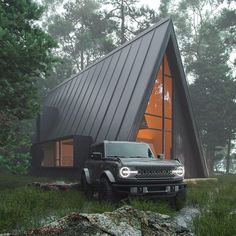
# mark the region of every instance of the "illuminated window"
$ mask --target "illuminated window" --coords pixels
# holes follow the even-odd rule
[[[42,145],[44,156],[43,154],[43,159],[41,165],[45,167],[69,167],[73,166],[73,161],[74,163],[73,156],[73,139],[68,139],[64,140],[59,140],[61,141],[47,143]]]
[[[73,141],[71,138],[70,140],[66,140],[60,141],[61,145],[60,144],[61,149],[60,162],[60,166],[73,166]]]
[[[167,58],[167,56],[165,55],[157,76],[155,82],[144,116],[143,121],[138,132],[137,137],[137,141],[143,141],[150,144],[153,151],[156,155],[160,154],[164,154],[166,159],[171,159],[172,139],[172,81],[172,77]]]

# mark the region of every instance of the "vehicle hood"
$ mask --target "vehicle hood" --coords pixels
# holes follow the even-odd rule
[[[143,158],[119,158],[123,166],[135,166],[133,167],[142,166],[168,166],[170,167],[181,166],[183,165],[176,160],[161,160],[157,159]]]

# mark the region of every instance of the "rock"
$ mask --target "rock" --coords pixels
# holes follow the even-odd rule
[[[177,215],[174,219],[179,226],[181,227],[185,227],[185,228],[189,226],[192,221],[193,218],[200,214],[200,210],[198,208],[190,207],[185,207],[183,208],[179,211]]]
[[[85,214],[73,213],[61,219],[43,227],[18,235],[50,235],[73,236],[77,235],[80,236],[87,236],[91,235],[102,236],[149,236],[169,236],[176,235],[187,236],[192,235],[189,229],[180,226],[173,220],[169,216],[156,213],[148,211],[143,211],[135,209],[129,206],[125,206],[112,212],[106,212],[102,214]]]
[[[31,186],[45,190],[56,190],[67,191],[69,189],[77,189],[79,188],[79,184],[77,183],[66,183],[62,181],[58,182],[52,183],[42,183],[34,182],[31,184],[29,185]]]

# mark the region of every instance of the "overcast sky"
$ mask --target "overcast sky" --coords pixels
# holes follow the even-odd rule
[[[141,5],[147,5],[151,8],[155,9],[157,11],[160,4],[160,1],[156,0],[140,0]]]

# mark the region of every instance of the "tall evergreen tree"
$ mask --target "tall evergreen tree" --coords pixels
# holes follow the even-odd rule
[[[28,0],[4,0],[0,2],[0,67],[0,105],[1,109],[0,114],[0,146],[4,146],[9,139],[14,135],[14,130],[11,129],[15,120],[21,120],[31,118],[34,116],[38,109],[37,84],[39,80],[45,76],[51,65],[54,60],[51,51],[56,45],[53,39],[47,34],[39,28],[35,22],[39,20],[44,8],[38,6],[34,1]]]
[[[139,0],[100,0],[101,3],[105,5],[107,9],[104,10],[107,19],[110,19],[112,23],[112,30],[114,31],[116,36],[115,39],[117,45],[122,44],[129,39],[135,35],[141,32],[157,21],[157,15],[155,11],[147,7],[141,6],[143,7],[138,7]]]
[[[228,145],[229,149],[235,133],[236,123],[236,82],[229,64],[229,60],[232,50],[236,47],[232,43],[234,38],[233,33],[234,10],[230,9],[230,5],[226,8],[222,8],[222,3],[216,0],[210,1],[201,0],[195,1],[180,0],[174,4],[172,0],[163,1],[160,8],[163,15],[170,14],[173,18],[180,44],[181,52],[184,59],[186,72],[191,83],[190,89],[197,121],[205,150],[210,170],[213,170],[215,147]],[[226,17],[226,14],[230,14],[231,18]]]
[[[77,0],[74,2],[68,2],[64,4],[64,13],[55,16],[52,24],[48,26],[48,31],[54,38],[58,40],[60,47],[58,54],[64,59],[71,61],[72,71],[76,72],[81,70],[93,61],[110,51],[113,47],[112,41],[109,37],[108,26],[108,22],[104,18],[99,10],[101,6],[93,0]]]

